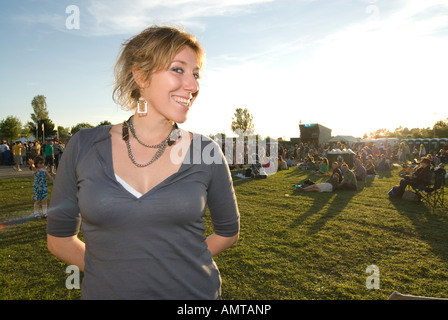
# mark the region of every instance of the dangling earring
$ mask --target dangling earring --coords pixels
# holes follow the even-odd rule
[[[139,116],[139,117],[143,117],[147,116],[147,101],[142,97],[141,96],[137,102],[137,112]]]

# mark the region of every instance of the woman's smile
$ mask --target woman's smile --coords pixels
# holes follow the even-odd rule
[[[187,97],[176,96],[172,96],[173,100],[182,107],[187,109],[188,111],[191,106],[191,97],[185,98]]]

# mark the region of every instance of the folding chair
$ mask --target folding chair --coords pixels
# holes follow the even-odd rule
[[[443,208],[444,206],[444,196],[445,180],[446,170],[442,167],[438,167],[434,169],[434,183],[433,187],[426,191],[428,194],[428,205],[430,205],[433,209],[438,208]]]
[[[431,169],[431,182],[434,181],[434,182],[427,186],[412,187],[414,191],[419,197],[422,202],[426,205],[432,207],[433,211],[437,208],[444,208],[444,194],[445,180],[446,170],[441,166]]]

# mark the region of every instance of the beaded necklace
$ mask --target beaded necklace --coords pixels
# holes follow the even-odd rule
[[[122,138],[125,142],[127,147],[129,157],[133,164],[138,167],[145,167],[151,164],[160,158],[167,146],[170,146],[176,142],[181,136],[181,131],[175,123],[169,135],[159,144],[151,145],[146,144],[139,139],[136,134],[132,119],[134,119],[132,115],[128,120],[123,122],[122,131]],[[136,140],[142,145],[149,148],[158,148],[156,153],[151,160],[146,163],[142,164],[136,162],[134,155],[132,151],[131,144],[129,136],[129,130]]]

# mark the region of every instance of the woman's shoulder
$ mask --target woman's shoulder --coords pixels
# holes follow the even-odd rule
[[[189,131],[185,131],[192,137],[192,140],[194,144],[194,146],[198,145],[201,146],[201,149],[205,149],[203,148],[209,145],[212,144],[215,146],[220,146],[220,140],[216,138],[217,139],[214,139],[208,136],[206,136],[203,134]]]
[[[85,144],[92,144],[96,142],[110,137],[110,132],[112,125],[102,125],[93,128],[89,128],[81,129],[81,130],[77,132],[71,137],[70,142],[75,141],[84,145]]]
[[[225,156],[222,149],[222,141],[218,138],[214,139],[208,136],[206,136],[200,133],[193,132],[189,132],[192,138],[191,143],[191,148],[192,152],[190,155],[190,160],[192,159],[193,163],[200,163],[209,165],[210,164],[221,164],[226,163]]]

